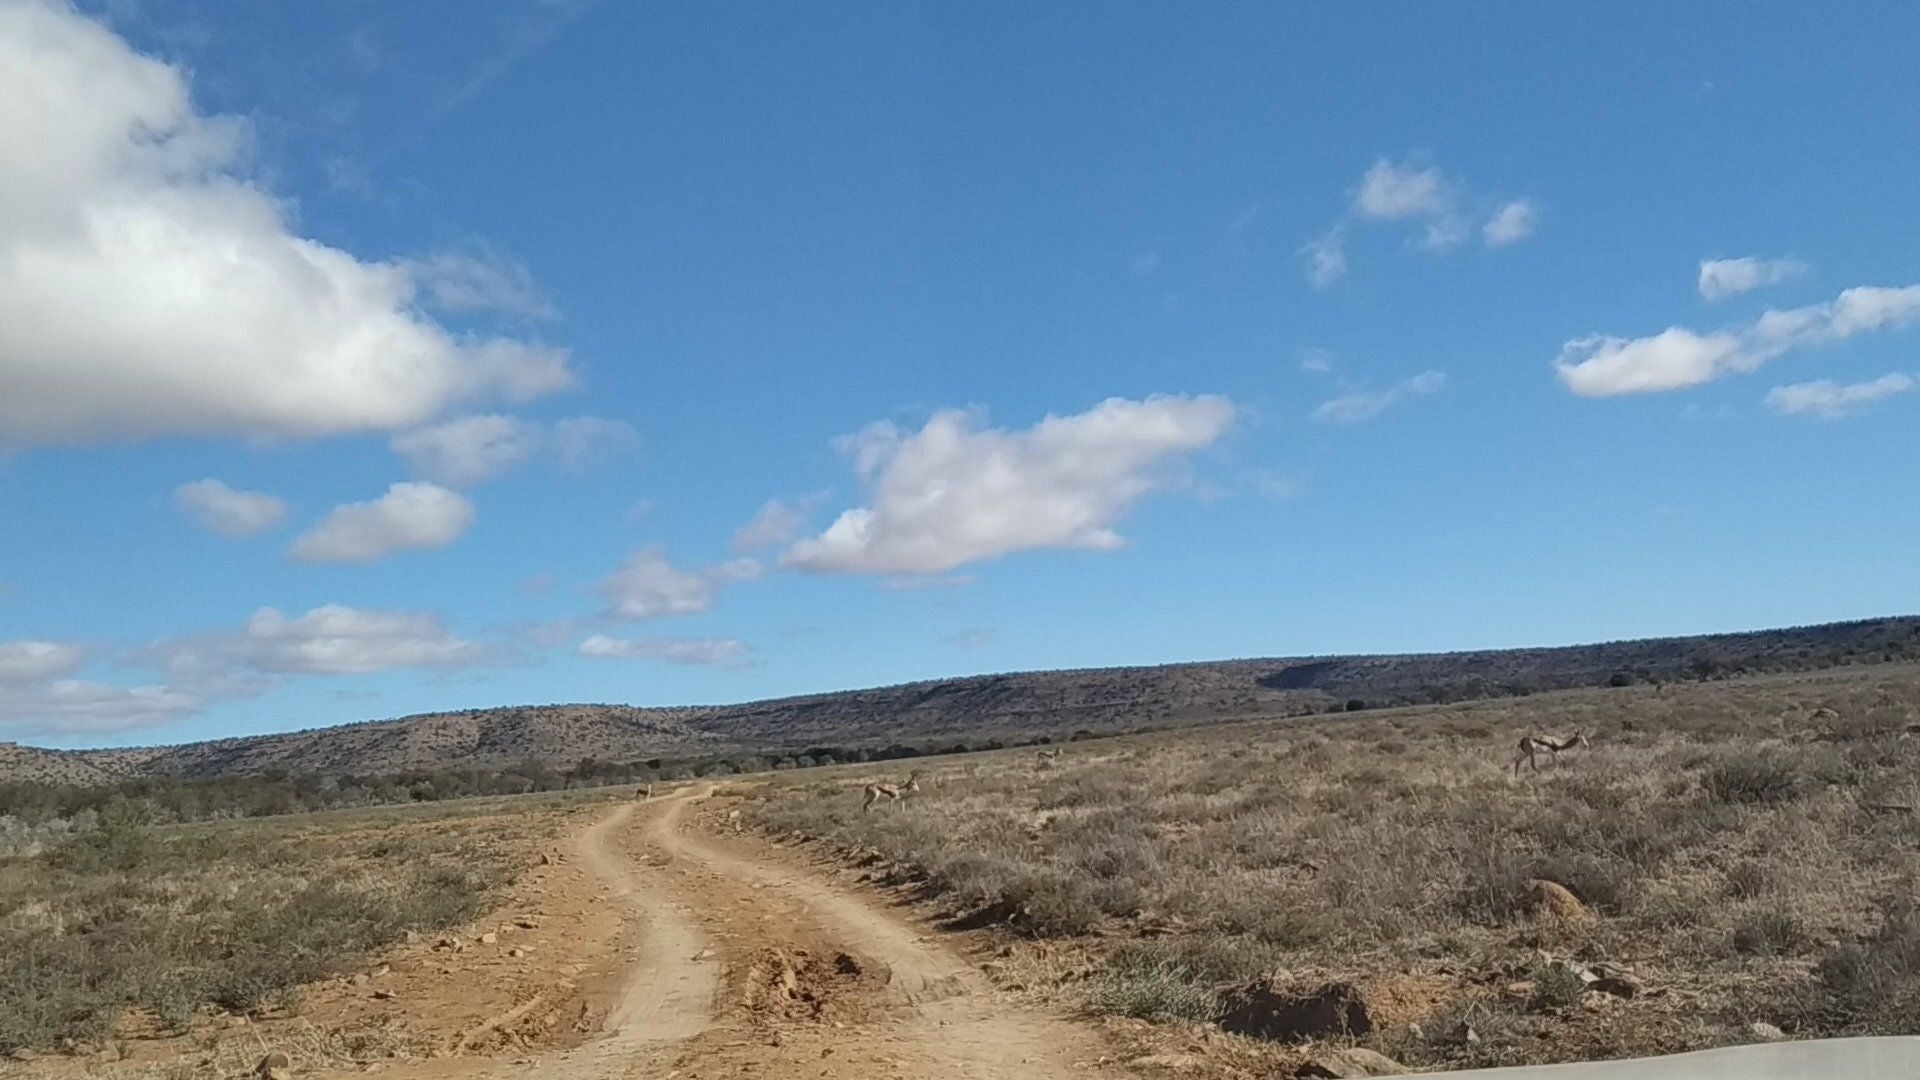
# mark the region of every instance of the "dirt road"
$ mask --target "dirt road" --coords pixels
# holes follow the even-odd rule
[[[614,809],[577,839],[579,861],[617,897],[633,927],[637,950],[600,1034],[574,1049],[485,1067],[487,1074],[575,1078],[615,1076],[871,1078],[875,1077],[1013,1080],[1126,1075],[1109,1063],[1098,1031],[1064,1016],[1034,1011],[1003,996],[962,955],[883,901],[843,888],[760,841],[692,825],[707,790]],[[437,1061],[422,1073],[471,1072]]]

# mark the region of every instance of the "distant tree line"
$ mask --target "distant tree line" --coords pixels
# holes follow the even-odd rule
[[[161,820],[192,821],[259,817],[345,808],[557,791],[952,754],[1049,744],[1053,739],[1043,736],[1010,740],[997,738],[912,745],[901,743],[874,747],[820,746],[769,752],[735,752],[695,757],[609,761],[588,757],[564,769],[535,759],[507,768],[454,768],[408,771],[376,776],[293,774],[278,768],[255,775],[203,779],[137,778],[105,785],[74,786],[35,781],[0,782],[0,813],[29,825],[103,810],[132,800],[144,804]],[[1069,741],[1097,737],[1094,731],[1080,730]]]

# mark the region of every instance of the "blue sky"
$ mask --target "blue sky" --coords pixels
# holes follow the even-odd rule
[[[1532,5],[981,4],[665,5],[572,2],[258,5],[0,0],[0,712],[0,738],[63,746],[157,742],[296,728],[434,709],[557,701],[722,702],[976,672],[1250,656],[1544,644],[1803,623],[1919,610],[1917,462],[1920,124],[1919,13],[1909,5],[1612,6],[1584,14]]]

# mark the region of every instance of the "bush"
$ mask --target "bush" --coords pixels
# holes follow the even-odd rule
[[[1587,985],[1579,974],[1563,964],[1548,964],[1536,969],[1533,978],[1534,987],[1529,1000],[1529,1007],[1537,1011],[1557,1011],[1573,1007],[1587,991]]]
[[[1827,952],[1816,966],[1818,997],[1815,1003],[1817,1020],[1840,1030],[1912,1031],[1913,1017],[1920,1012],[1920,910],[1912,898],[1902,897],[1883,902],[1883,925],[1863,943],[1842,945]]]
[[[1706,791],[1715,800],[1726,803],[1745,804],[1778,803],[1795,799],[1803,793],[1804,778],[1793,762],[1782,754],[1770,752],[1745,752],[1709,766],[1703,780]]]
[[[1780,906],[1766,906],[1747,913],[1736,924],[1731,937],[1732,948],[1737,952],[1752,955],[1785,955],[1799,947],[1805,941],[1805,931],[1802,922],[1792,911]]]
[[[1167,950],[1127,945],[1110,956],[1088,995],[1088,1005],[1095,1010],[1156,1022],[1208,1022],[1218,1017],[1222,1007],[1219,995],[1209,984],[1205,973]]]

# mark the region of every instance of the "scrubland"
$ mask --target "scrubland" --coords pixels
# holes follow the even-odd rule
[[[182,1033],[213,1014],[280,1015],[299,1012],[302,985],[341,972],[407,935],[458,925],[484,909],[494,891],[529,861],[528,850],[558,827],[558,815],[536,813],[538,800],[522,800],[507,813],[499,802],[474,801],[404,811],[376,810],[191,825],[159,825],[150,804],[118,801],[85,817],[11,835],[0,865],[0,1054],[53,1050],[96,1050],[121,1038]]]
[[[1371,995],[1379,1021],[1361,1040],[1411,1065],[1438,1067],[1552,1061],[1684,1050],[1753,1039],[1757,1020],[1795,1036],[1920,1032],[1920,727],[1920,668],[1883,664],[1813,675],[1563,693],[1480,703],[1277,721],[1070,745],[1056,761],[1016,752],[926,763],[922,789],[902,805],[860,811],[859,782],[904,779],[905,762],[833,775],[795,774],[773,783],[749,814],[766,831],[809,838],[963,927],[993,927],[1015,939],[995,966],[1009,985],[1083,1007],[1175,1027],[1216,1021],[1258,981],[1280,987],[1349,982]],[[1592,743],[1515,777],[1509,766],[1523,733],[1587,731]],[[1580,902],[1573,912],[1544,913],[1528,903],[1535,880],[1564,885]],[[1596,992],[1568,974],[1587,967],[1626,972],[1636,986],[1624,995]]]

